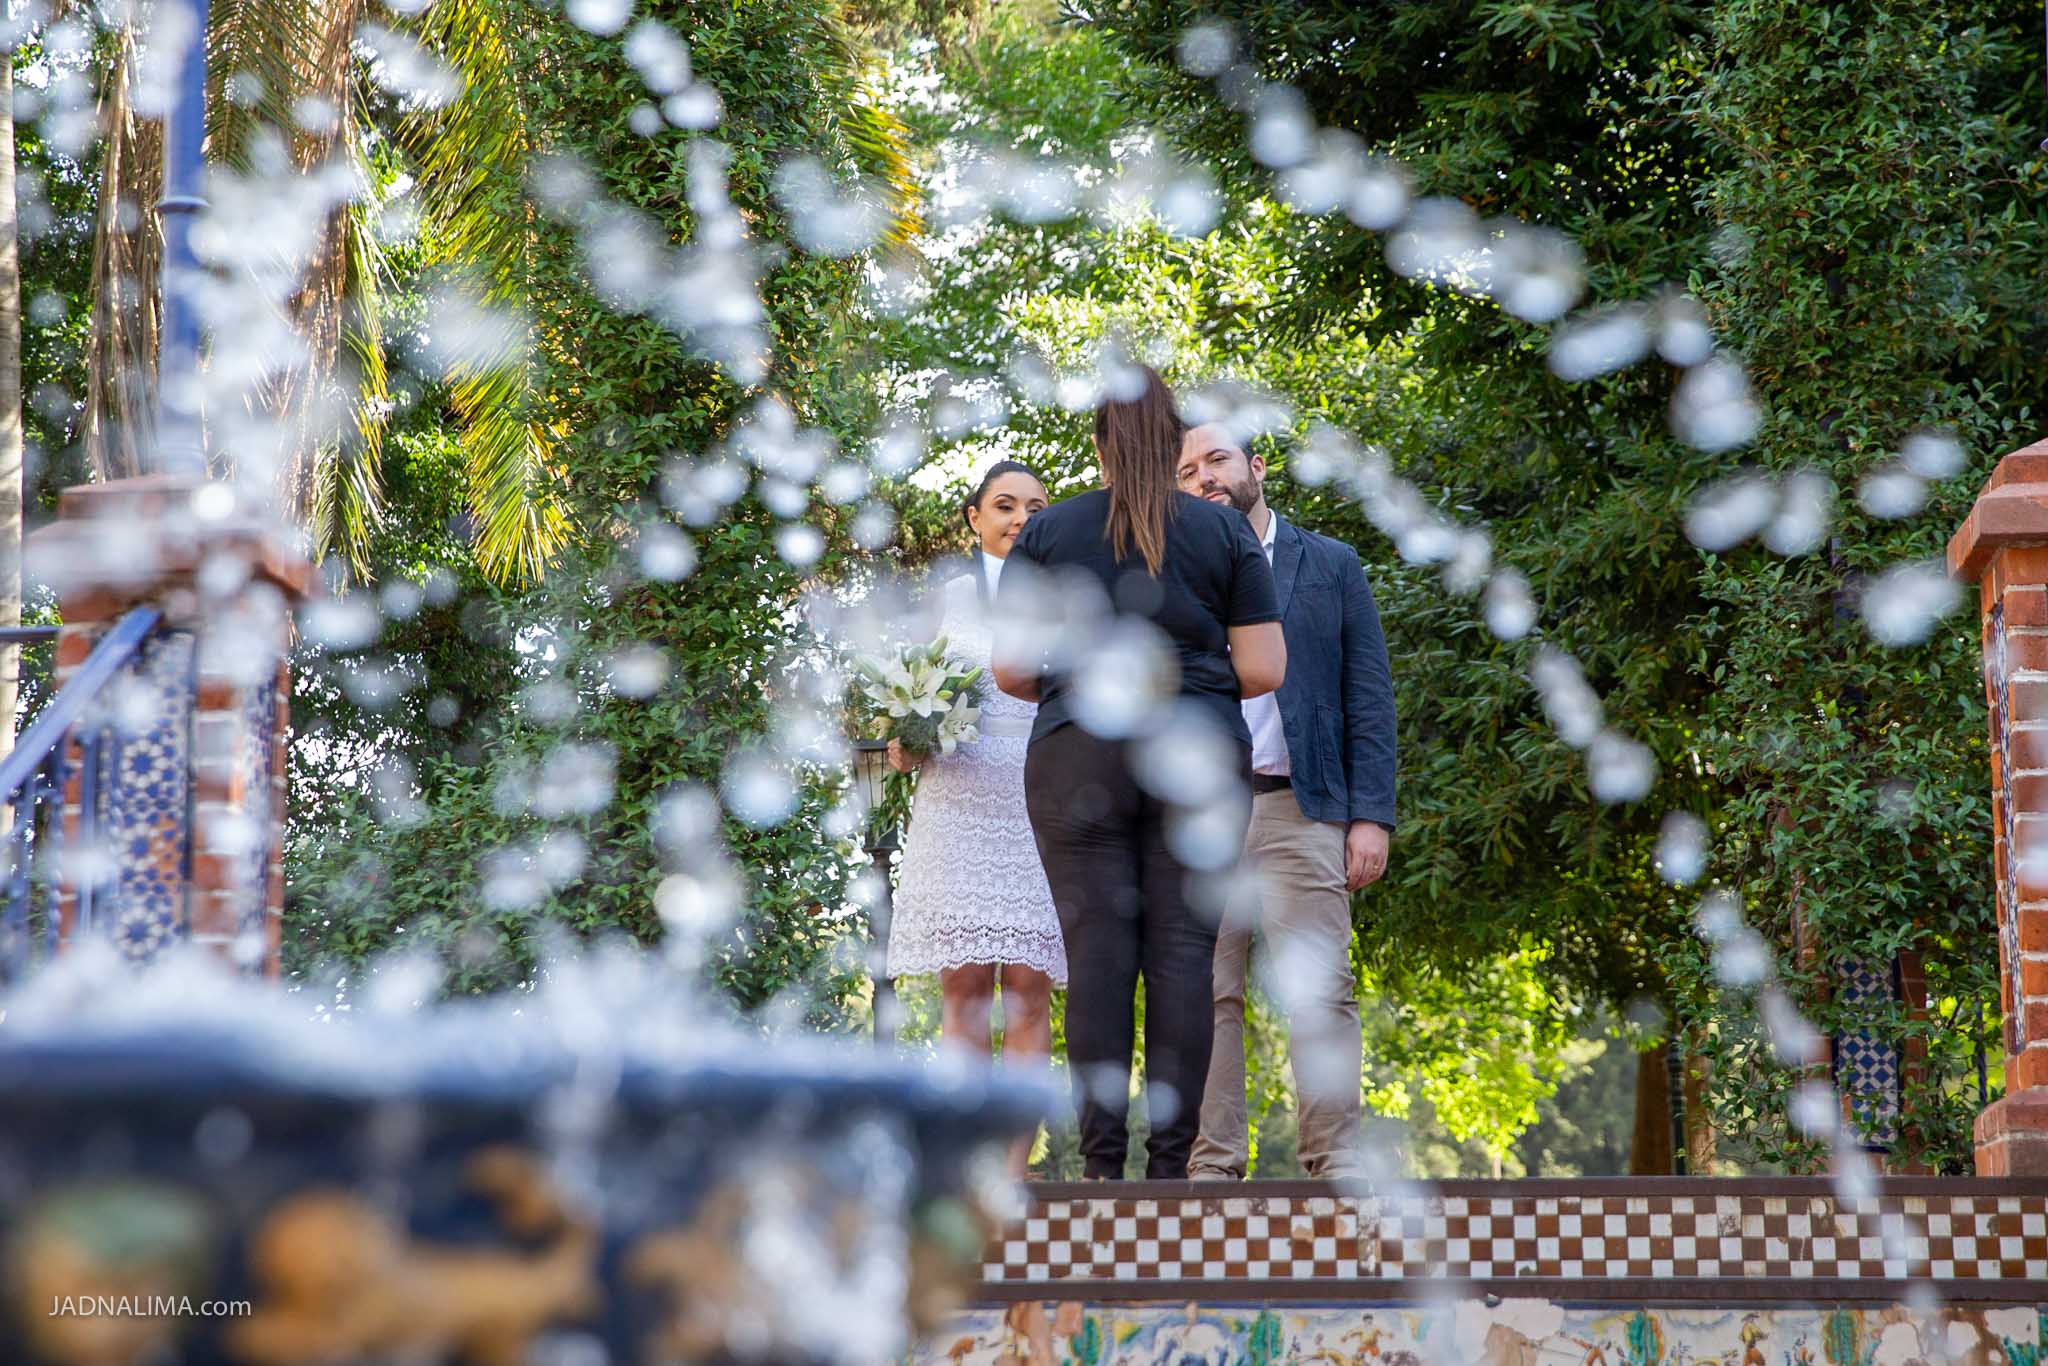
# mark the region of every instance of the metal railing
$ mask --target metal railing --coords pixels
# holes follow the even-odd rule
[[[109,735],[114,719],[102,703],[110,684],[134,658],[162,617],[158,607],[130,609],[101,639],[67,682],[44,704],[0,765],[0,983],[16,980],[40,957],[54,952],[68,912],[74,932],[92,927],[95,894],[105,877],[93,871]],[[0,645],[50,638],[55,628],[21,628],[0,633]],[[79,802],[67,829],[66,788],[75,771],[79,781]],[[77,854],[67,879],[60,861],[67,846]],[[67,881],[75,898],[69,909],[61,903]]]

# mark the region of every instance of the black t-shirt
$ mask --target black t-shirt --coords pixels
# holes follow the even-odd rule
[[[1180,664],[1180,694],[1209,707],[1228,732],[1248,746],[1251,740],[1242,715],[1238,683],[1228,652],[1228,628],[1280,620],[1276,590],[1270,566],[1247,518],[1236,510],[1176,491],[1168,514],[1164,560],[1155,580],[1134,545],[1121,562],[1113,556],[1106,530],[1110,499],[1107,490],[1094,490],[1064,500],[1031,517],[1013,544],[997,594],[998,614],[1035,567],[1042,570],[1081,569],[1099,580],[1116,612],[1150,618],[1172,641]],[[1070,679],[1057,669],[1043,677],[1034,740],[1076,719],[1069,712]]]

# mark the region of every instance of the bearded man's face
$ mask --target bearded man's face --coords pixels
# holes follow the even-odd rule
[[[1254,469],[1253,460],[1221,424],[1205,424],[1187,430],[1176,470],[1177,485],[1185,492],[1250,513],[1261,497],[1260,470]]]

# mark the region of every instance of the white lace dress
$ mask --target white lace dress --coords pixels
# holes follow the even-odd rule
[[[974,964],[1024,965],[1045,972],[1060,987],[1067,979],[1064,941],[1027,814],[1023,774],[1035,705],[1001,692],[990,680],[977,741],[959,746],[952,756],[935,755],[921,768],[901,860],[890,933],[887,969],[892,976],[927,974]],[[964,575],[945,584],[943,630],[950,655],[971,666],[989,667],[992,638],[975,579]]]

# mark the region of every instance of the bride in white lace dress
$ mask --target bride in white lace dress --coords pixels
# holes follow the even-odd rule
[[[889,761],[903,772],[922,766],[895,894],[888,955],[890,976],[938,973],[943,994],[942,1037],[986,1057],[991,1045],[991,1012],[997,985],[1002,988],[1005,1058],[1040,1062],[1050,1053],[1050,991],[1067,980],[1063,937],[1025,805],[1023,770],[1036,706],[997,690],[989,667],[992,642],[987,609],[1011,543],[1029,517],[1047,505],[1046,490],[1031,469],[1014,461],[992,465],[963,510],[977,541],[975,571],[945,583],[942,632],[953,657],[984,669],[988,684],[977,741],[959,746],[954,754],[913,761],[892,741]]]

